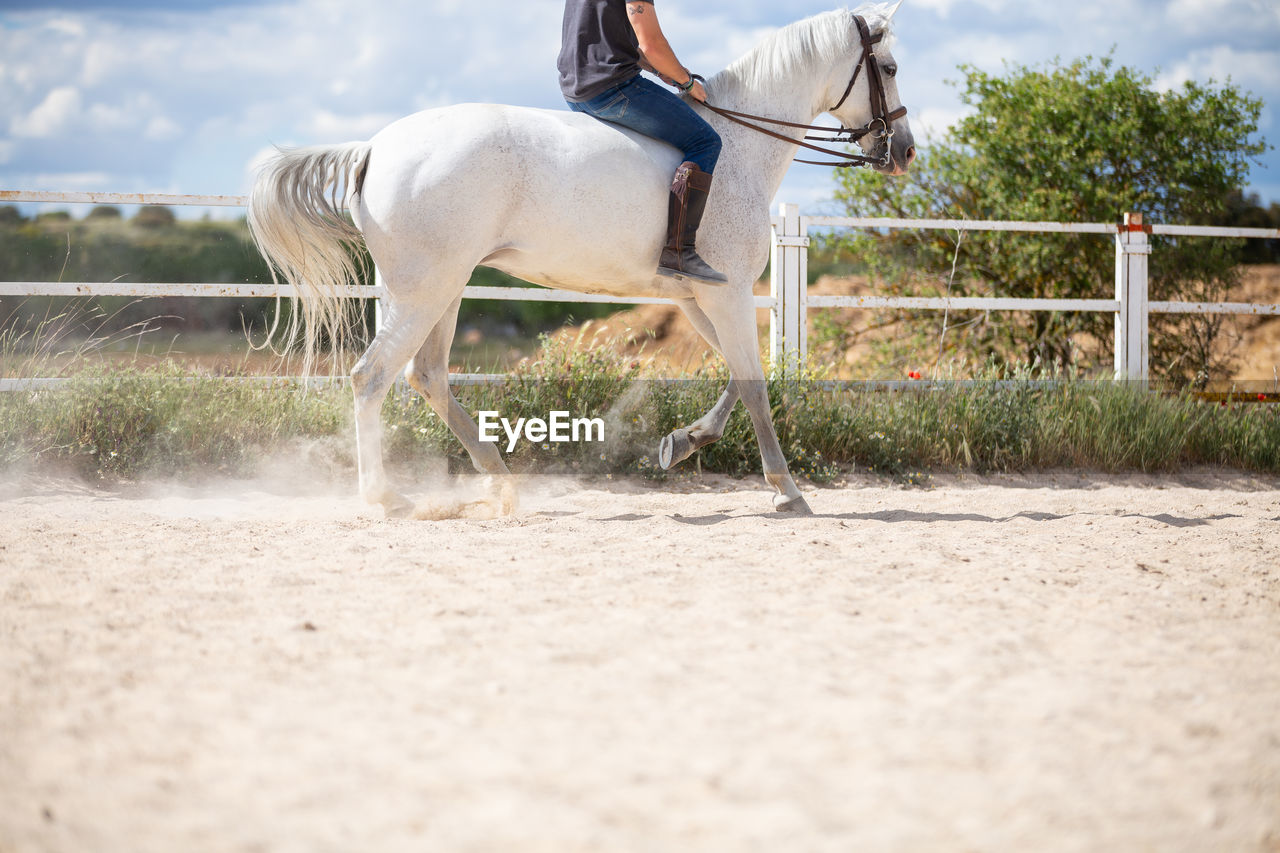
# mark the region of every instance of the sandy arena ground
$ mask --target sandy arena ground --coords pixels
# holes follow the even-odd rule
[[[223,483],[215,492],[156,486],[99,491],[66,480],[30,479],[0,487],[0,851],[33,851],[1143,851],[1280,851],[1280,482],[1213,470],[1169,478],[1053,476],[938,481],[929,491],[870,481],[808,492],[816,517],[775,516],[761,481],[707,480],[664,486],[531,480],[518,516],[494,521],[388,522],[334,486],[281,495],[252,483]]]

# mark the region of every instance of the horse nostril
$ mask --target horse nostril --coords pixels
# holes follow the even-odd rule
[[[916,156],[916,150],[914,146],[908,148],[906,155],[906,165],[910,165],[914,160]]]

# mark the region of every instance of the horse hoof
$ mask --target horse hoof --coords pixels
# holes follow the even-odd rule
[[[364,490],[362,496],[367,504],[382,507],[386,518],[409,518],[414,509],[414,504],[404,496],[389,488]]]
[[[505,516],[512,515],[517,512],[519,505],[519,498],[518,491],[514,482],[507,480],[502,483],[498,489],[497,499],[499,504],[499,509],[500,515]]]
[[[687,430],[682,428],[674,431],[661,440],[658,456],[659,465],[664,470],[669,470],[692,455],[695,449]]]
[[[387,519],[408,519],[414,515],[415,507],[413,503],[404,498],[397,496],[395,500],[383,502],[384,514]]]
[[[789,497],[780,494],[774,497],[774,503],[775,511],[792,513],[800,515],[812,515],[813,513],[806,500],[800,495]]]
[[[414,509],[414,504],[406,496],[387,488],[379,497],[377,502],[383,507],[385,517],[389,519],[406,519],[412,516]]]

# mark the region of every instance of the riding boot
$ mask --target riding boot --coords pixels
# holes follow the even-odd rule
[[[696,237],[704,212],[713,176],[700,170],[696,163],[685,161],[677,170],[670,191],[667,241],[662,253],[658,270],[660,275],[714,285],[727,284],[727,278],[708,265],[695,251]]]

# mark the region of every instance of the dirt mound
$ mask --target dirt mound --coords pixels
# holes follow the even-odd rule
[[[562,328],[552,337],[556,340],[569,340],[593,347],[607,346],[626,356],[652,362],[654,367],[673,374],[693,373],[709,358],[717,356],[675,305],[649,304],[622,311],[602,320],[588,321],[581,325]]]
[[[1246,315],[1228,320],[1239,335],[1239,345],[1234,354],[1239,366],[1233,379],[1260,379],[1273,378],[1280,369],[1280,317]],[[1246,266],[1241,283],[1228,297],[1232,301],[1265,304],[1280,303],[1280,264]]]
[[[600,320],[562,329],[556,337],[582,340],[596,346],[610,346],[629,356],[650,359],[659,369],[686,373],[695,371],[714,354],[678,308],[668,305],[641,305]],[[827,309],[809,312],[810,351],[817,351],[823,325],[854,333],[853,345],[830,353],[832,363],[840,375],[855,378],[867,378],[859,367],[868,363],[873,347],[897,334],[895,325],[882,323],[889,317],[884,311],[860,309]],[[1227,317],[1221,346],[1232,351],[1238,366],[1232,379],[1270,379],[1280,367],[1280,316],[1247,316]],[[1280,303],[1280,265],[1252,265],[1244,268],[1241,284],[1227,296],[1229,301],[1271,304]],[[870,295],[876,291],[866,276],[837,277],[822,276],[809,287],[810,294],[833,295]],[[768,349],[768,311],[757,311],[762,352]],[[768,294],[768,283],[757,284],[757,293]],[[921,353],[922,364],[928,360],[927,354]]]

